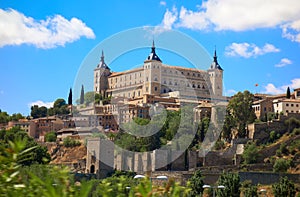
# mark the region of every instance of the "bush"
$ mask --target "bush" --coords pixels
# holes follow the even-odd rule
[[[46,133],[45,137],[45,141],[48,142],[56,142],[57,136],[55,131],[51,131],[51,132]]]
[[[68,137],[63,140],[63,145],[66,147],[71,147],[80,146],[81,144],[81,142],[77,140],[72,139]]]
[[[218,189],[217,192],[216,191],[218,197],[239,197],[240,195],[240,188],[241,184],[240,183],[240,179],[238,174],[225,173],[220,176],[218,180],[218,185],[222,185],[226,187],[223,189]]]
[[[290,160],[282,159],[284,158],[280,158],[276,160],[274,165],[273,166],[273,171],[276,172],[285,172],[289,169],[291,165],[291,161]]]
[[[245,148],[244,152],[242,156],[244,160],[244,163],[247,164],[251,164],[256,162],[258,154],[258,149],[256,145],[254,144],[256,143],[249,143],[251,144],[247,144]]]
[[[293,182],[289,181],[287,177],[283,177],[285,178],[281,178],[279,183],[272,185],[272,189],[273,191],[274,197],[295,197],[296,193],[295,186]]]
[[[197,170],[189,180],[188,186],[191,190],[190,195],[191,197],[198,196],[202,194],[204,189],[203,188],[204,183],[203,181],[203,177],[200,170]]]
[[[244,193],[244,197],[258,197],[257,188],[257,186],[255,185],[251,185],[248,187],[246,187],[243,193]]]

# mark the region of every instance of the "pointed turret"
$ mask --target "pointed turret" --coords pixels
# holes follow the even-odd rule
[[[157,55],[155,51],[155,47],[154,40],[153,41],[151,51],[151,52],[145,61],[149,61],[154,60],[162,62],[158,56]]]
[[[223,70],[219,64],[217,58],[216,50],[215,48],[214,54],[213,61],[211,65],[210,69],[214,69]]]
[[[109,69],[109,68],[106,64],[104,60],[104,53],[102,49],[102,51],[101,58],[99,64],[98,63],[97,68],[102,68]]]

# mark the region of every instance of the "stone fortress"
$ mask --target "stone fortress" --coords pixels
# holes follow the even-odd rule
[[[157,55],[155,46],[153,41],[150,53],[141,67],[121,72],[113,72],[105,62],[103,50],[100,61],[94,71],[94,92],[106,98],[111,97],[112,99],[109,104],[98,103],[88,108],[79,109],[79,113],[93,120],[94,124],[89,124],[89,126],[100,126],[107,130],[114,131],[118,131],[118,125],[122,123],[131,121],[134,117],[149,118],[149,112],[151,107],[159,105],[164,107],[167,110],[179,110],[181,106],[187,103],[194,104],[194,121],[198,121],[205,116],[210,117],[213,110],[211,100],[220,102],[227,101],[223,94],[223,70],[219,64],[215,50],[212,63],[207,71],[193,68],[188,68],[163,64],[161,59]],[[87,143],[86,173],[96,173],[101,177],[108,173],[114,169],[141,172],[161,170],[186,170],[196,167],[197,160],[197,156],[196,152],[190,152],[170,150],[155,150],[151,152],[137,153],[116,150],[112,141],[96,138],[88,138]]]

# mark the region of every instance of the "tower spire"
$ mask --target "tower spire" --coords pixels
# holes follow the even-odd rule
[[[219,64],[217,58],[216,45],[215,46],[213,61],[211,65],[211,69],[216,69],[223,70]]]
[[[154,60],[162,62],[158,56],[157,55],[155,51],[155,43],[153,38],[153,40],[151,50],[151,52],[145,61]]]
[[[98,65],[97,64],[97,68],[108,68],[109,70],[109,68],[106,64],[104,58],[104,52],[102,49],[100,61]]]

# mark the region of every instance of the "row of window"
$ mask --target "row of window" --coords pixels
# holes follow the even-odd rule
[[[289,107],[289,103],[286,103],[286,107]],[[294,106],[293,102],[292,104],[290,104],[291,107],[295,107]],[[297,107],[299,107],[299,105],[297,104],[294,105]]]

